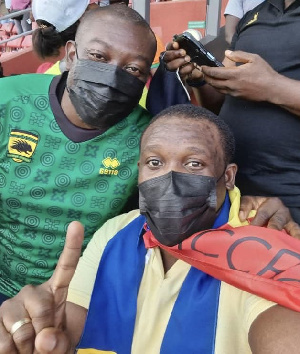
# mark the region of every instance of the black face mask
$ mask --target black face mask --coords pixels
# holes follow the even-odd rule
[[[135,77],[119,67],[114,65],[87,60],[83,60],[77,59],[73,73],[73,84],[68,87],[69,97],[77,113],[83,121],[90,126],[96,127],[100,129],[107,129],[116,124],[130,114],[137,105],[141,97],[145,84]]]
[[[216,189],[217,178],[171,171],[165,175],[148,180],[139,184],[139,206],[141,214],[145,215],[150,229],[157,240],[162,244],[168,246],[173,246],[181,242],[196,232],[207,229],[212,227],[216,217],[216,208],[217,204]]]

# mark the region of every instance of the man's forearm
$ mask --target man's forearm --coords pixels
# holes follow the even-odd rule
[[[205,85],[199,88],[193,88],[196,97],[200,105],[200,106],[204,107],[208,109],[216,114],[219,114],[221,108],[224,101],[224,95],[220,93],[214,88],[211,86],[207,84],[205,84]]]
[[[288,78],[282,75],[278,74],[269,89],[269,102],[277,105],[300,117],[300,81]]]

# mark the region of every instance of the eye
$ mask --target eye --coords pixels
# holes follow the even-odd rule
[[[138,66],[133,64],[128,64],[130,65],[126,65],[123,69],[134,76],[138,77],[139,78],[146,78],[148,74],[147,75],[146,70],[142,69]]]
[[[140,75],[141,72],[139,68],[135,66],[131,65],[127,65],[129,66],[125,66],[124,69],[125,70],[130,73],[137,76]]]
[[[201,167],[202,165],[202,163],[198,161],[191,161],[186,164],[186,165],[192,167],[196,167],[194,168],[198,167]]]
[[[95,61],[107,62],[105,61],[107,61],[105,57],[104,57],[102,53],[95,51],[87,51],[87,55],[88,59]]]
[[[151,159],[147,161],[146,164],[148,166],[151,168],[157,168],[161,166],[162,166],[162,162],[160,160],[156,159]]]
[[[188,161],[185,165],[185,168],[190,171],[195,171],[200,170],[204,168],[204,164],[200,161],[194,160],[190,160],[192,161]]]

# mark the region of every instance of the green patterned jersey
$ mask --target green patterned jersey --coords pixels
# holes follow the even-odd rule
[[[64,245],[66,228],[72,220],[79,220],[85,227],[85,246],[97,229],[108,219],[120,213],[128,198],[137,189],[137,166],[140,135],[151,119],[146,111],[138,107],[126,118],[102,134],[88,140],[77,143],[70,140],[61,130],[49,102],[49,88],[53,79],[51,75],[30,74],[0,79],[0,221],[0,293],[13,297],[25,284],[39,284],[51,276]]]

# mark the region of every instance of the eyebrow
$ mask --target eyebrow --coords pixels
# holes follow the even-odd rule
[[[111,45],[104,41],[98,38],[94,38],[92,39],[87,43],[85,44],[85,48],[89,45],[96,43],[96,44],[100,44],[106,48],[108,49],[112,47]]]
[[[187,147],[187,149],[195,153],[198,153],[207,155],[207,150],[203,149],[204,148],[199,148],[192,146],[191,147]]]
[[[141,146],[140,149],[141,153],[142,152],[146,150],[147,151],[151,150],[149,151],[156,151],[161,148],[161,145],[148,145],[145,147]]]
[[[142,55],[136,55],[136,59],[143,61],[147,63],[147,65],[151,65],[152,63],[148,58]]]
[[[193,147],[195,146],[191,146],[186,148],[186,150],[188,150],[194,153],[202,154],[207,155],[207,150],[201,148]],[[162,146],[157,144],[152,144],[154,145],[149,145],[145,148],[141,148],[141,152],[146,151],[153,151],[155,152],[161,148],[162,148]]]

